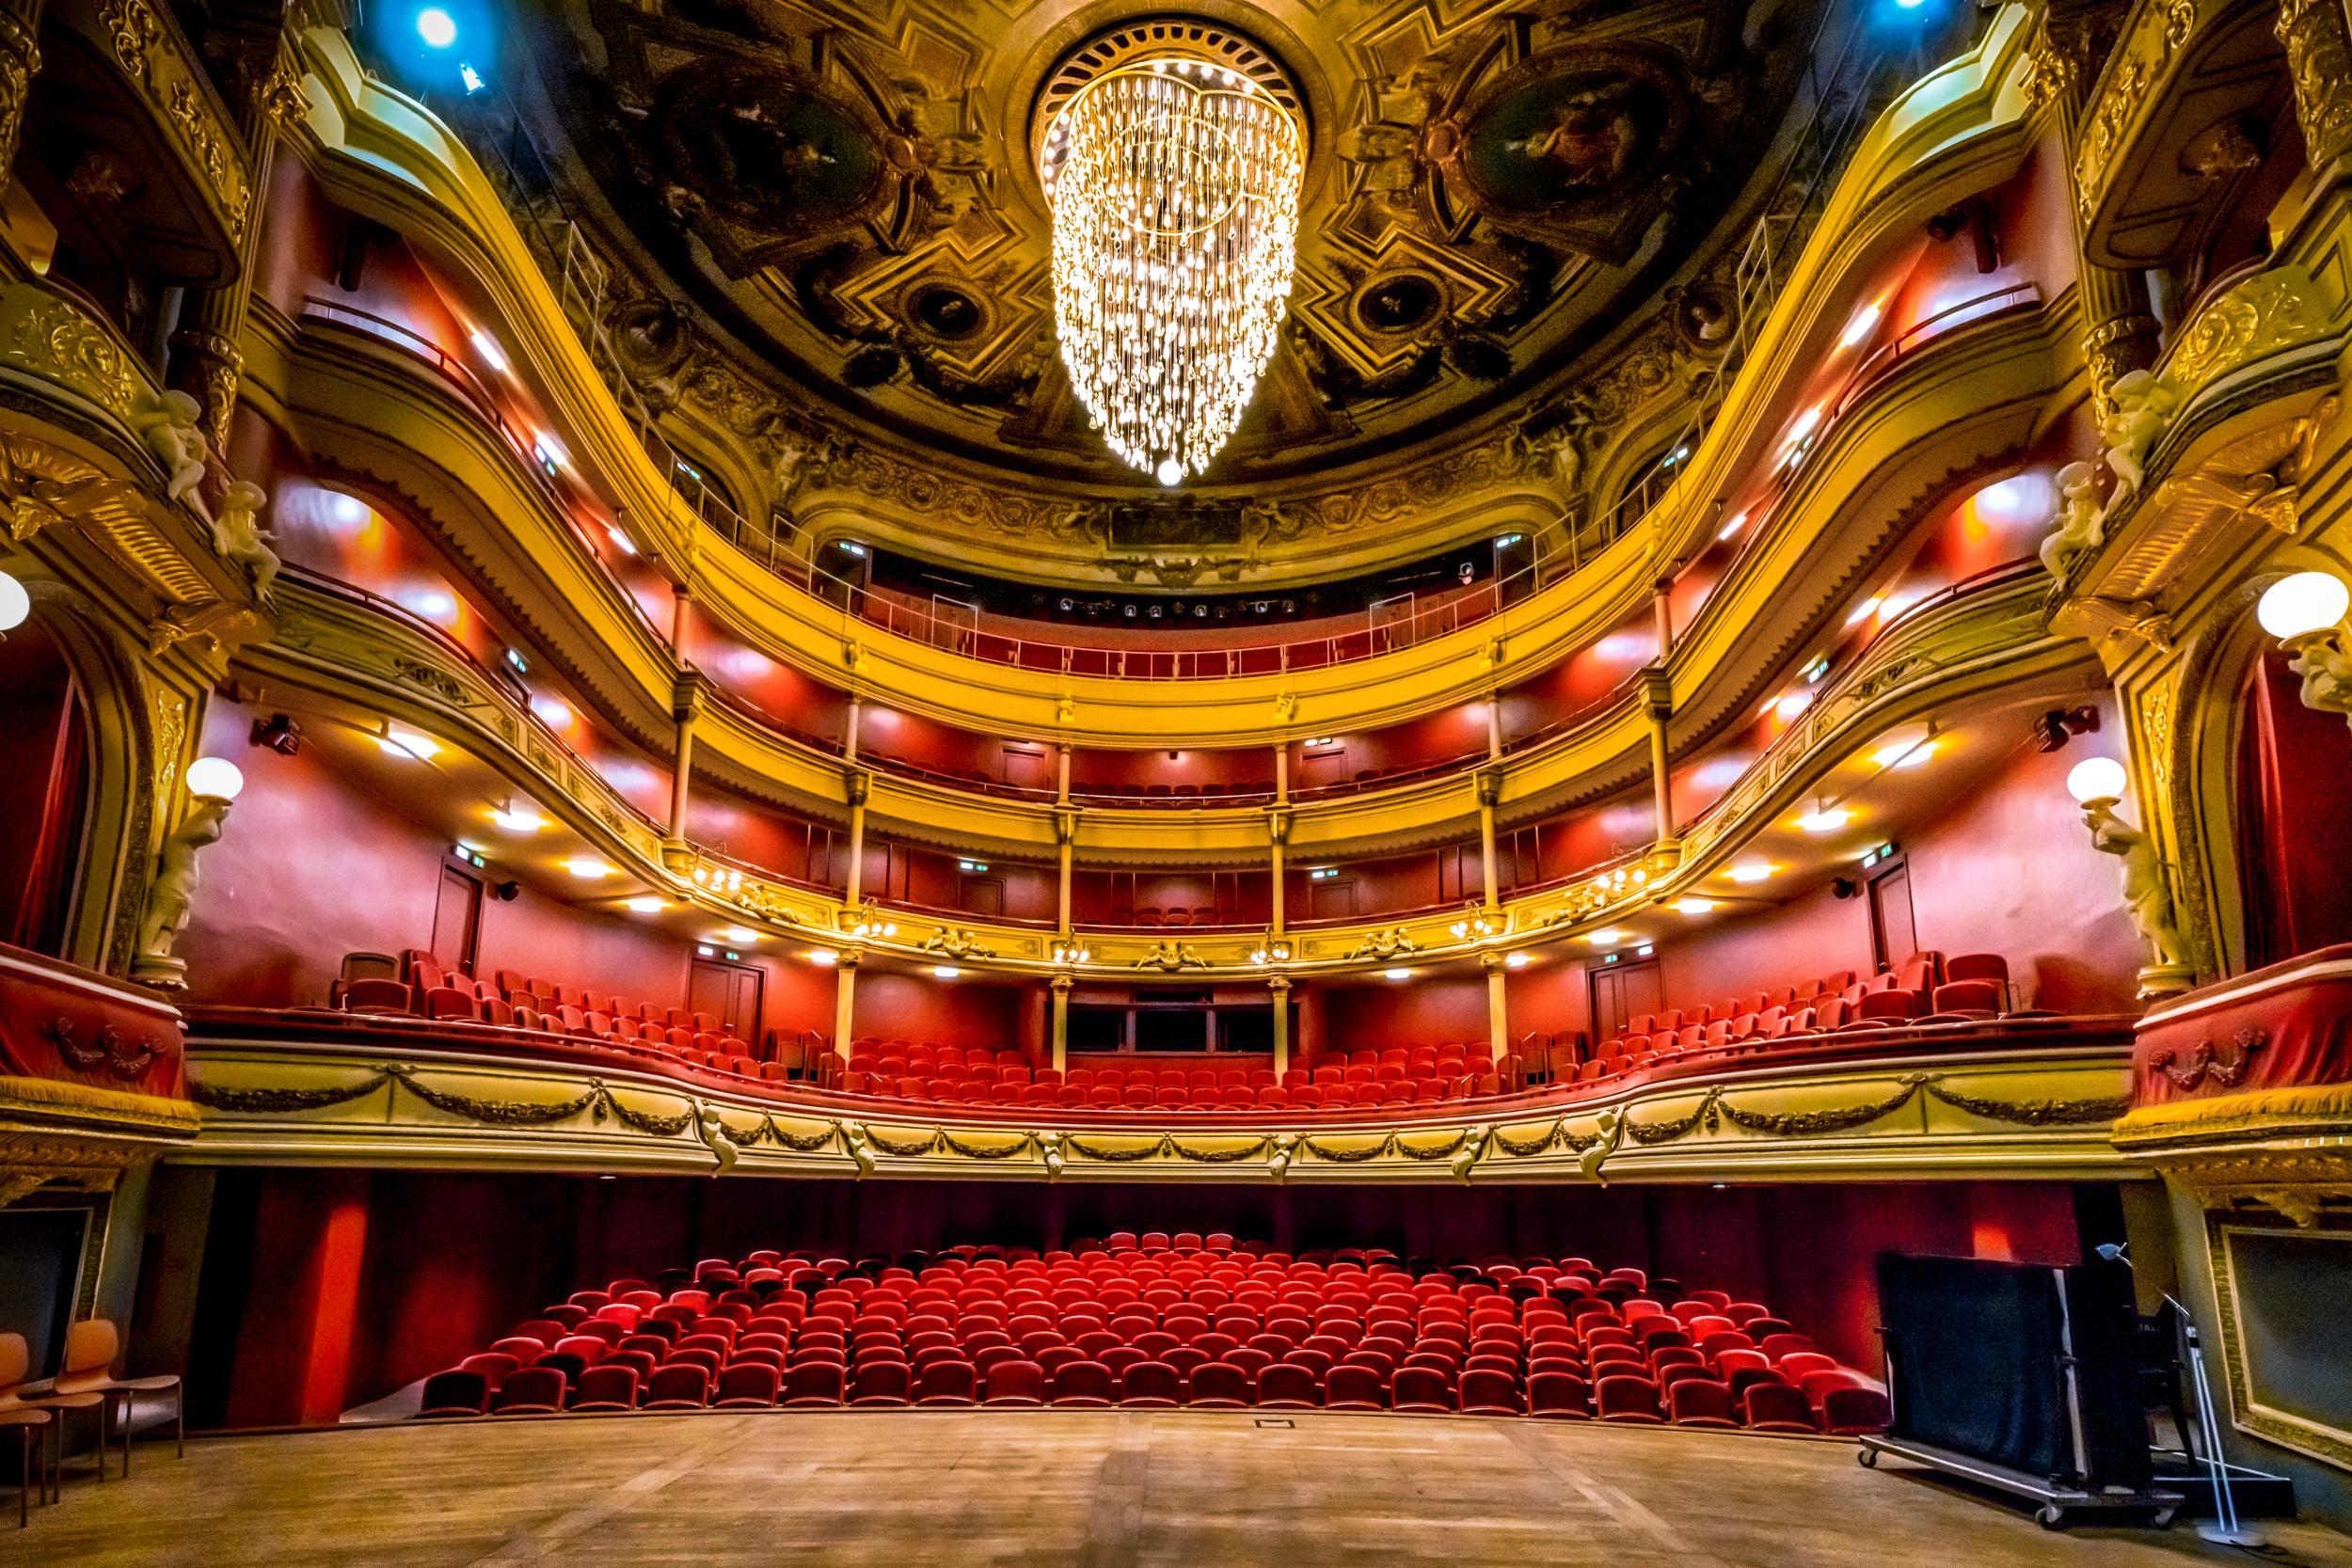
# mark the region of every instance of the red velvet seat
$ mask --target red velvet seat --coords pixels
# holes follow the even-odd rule
[[[533,1366],[520,1369],[507,1378],[491,1405],[493,1414],[549,1414],[563,1410],[567,1388],[567,1381],[563,1371],[550,1368]]]
[[[848,1402],[854,1406],[902,1406],[909,1403],[912,1377],[910,1365],[902,1360],[867,1359],[854,1362],[848,1387]]]
[[[1440,1373],[1431,1369],[1407,1365],[1399,1369],[1392,1383],[1392,1406],[1400,1412],[1453,1412],[1459,1406],[1453,1384]]]
[[[1274,1362],[1261,1370],[1257,1377],[1258,1402],[1261,1406],[1272,1408],[1316,1408],[1323,1404],[1323,1387],[1311,1368],[1285,1362]]]
[[[1523,1414],[1525,1410],[1517,1378],[1504,1370],[1467,1367],[1459,1378],[1458,1391],[1461,1408],[1467,1414],[1500,1416]]]
[[[1047,1402],[1057,1407],[1107,1407],[1113,1403],[1114,1375],[1110,1368],[1101,1362],[1080,1361],[1068,1364],[1057,1370],[1047,1383]]]
[[[1250,1404],[1252,1394],[1250,1373],[1241,1365],[1220,1361],[1211,1361],[1195,1368],[1190,1375],[1188,1402],[1195,1408],[1241,1408]]]
[[[708,1404],[713,1378],[709,1370],[698,1365],[683,1365],[672,1361],[658,1369],[646,1387],[640,1408],[648,1411],[699,1409]]]
[[[1128,1367],[1118,1378],[1118,1402],[1123,1406],[1146,1408],[1173,1408],[1184,1403],[1182,1376],[1174,1366],[1156,1360],[1145,1360]]]
[[[1677,1380],[1667,1387],[1667,1408],[1673,1423],[1682,1426],[1733,1428],[1738,1426],[1732,1391],[1727,1384],[1698,1376]]]
[[[1369,1365],[1343,1363],[1331,1368],[1325,1377],[1325,1406],[1336,1410],[1380,1410],[1389,1406],[1389,1392],[1386,1381],[1377,1368]]]
[[[986,1392],[983,1403],[989,1406],[1039,1406],[1045,1403],[1046,1376],[1043,1370],[1037,1363],[1022,1360],[1013,1354],[982,1369]]]
[[[1819,1430],[1810,1404],[1800,1390],[1781,1383],[1758,1383],[1748,1387],[1741,1397],[1740,1410],[1745,1427],[1755,1431],[1811,1433]]]
[[[448,1418],[480,1416],[486,1412],[492,1390],[488,1380],[483,1373],[460,1368],[435,1373],[424,1381],[419,1413],[421,1418]]]
[[[1594,1384],[1595,1414],[1603,1421],[1631,1424],[1661,1424],[1663,1418],[1659,1406],[1657,1386],[1648,1377],[1626,1374],[1601,1374]]]
[[[834,1360],[799,1359],[796,1352],[796,1358],[787,1372],[782,1403],[789,1407],[833,1407],[844,1402],[846,1372],[843,1365]]]
[[[958,1407],[973,1405],[976,1402],[977,1370],[971,1363],[961,1359],[941,1359],[930,1362],[916,1372],[911,1392],[914,1404],[919,1407]]]
[[[571,1391],[569,1408],[576,1412],[612,1412],[632,1410],[637,1407],[641,1385],[647,1379],[636,1366],[622,1364],[594,1366],[585,1370]]]
[[[1591,1417],[1589,1386],[1583,1377],[1568,1371],[1534,1370],[1527,1378],[1526,1388],[1530,1414],[1539,1418],[1561,1419],[1585,1419]]]
[[[1843,1386],[1829,1388],[1820,1399],[1820,1407],[1823,1430],[1834,1435],[1860,1435],[1883,1432],[1891,1425],[1891,1411],[1885,1395],[1877,1388],[1865,1386]]]

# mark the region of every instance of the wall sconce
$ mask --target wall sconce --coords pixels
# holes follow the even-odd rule
[[[1274,936],[1269,933],[1268,937],[1261,942],[1249,956],[1251,963],[1262,967],[1271,963],[1285,963],[1292,958],[1294,948],[1286,937]]]
[[[2292,655],[2291,667],[2301,679],[2301,698],[2306,707],[2352,717],[2352,655],[2346,654],[2341,638],[2347,610],[2352,610],[2352,590],[2329,572],[2309,571],[2287,576],[2264,592],[2257,608],[2257,621]]]
[[[1090,961],[1090,949],[1083,943],[1073,939],[1057,939],[1050,948],[1051,962],[1064,966],[1083,964]]]
[[[1502,929],[1501,924],[1478,899],[1466,902],[1464,917],[1454,922],[1450,927],[1451,933],[1459,941],[1482,940],[1496,934]]]
[[[852,916],[844,916],[853,922],[849,927],[850,934],[857,939],[882,938],[886,939],[895,935],[898,929],[897,922],[886,919],[881,911],[877,900],[868,895]]]
[[[2176,926],[2171,893],[2160,856],[2147,833],[2124,821],[2116,812],[2130,785],[2122,764],[2109,757],[2091,757],[2074,766],[2066,778],[2067,791],[2082,808],[2094,849],[2118,858],[2121,869],[2122,901],[2137,932],[2153,950],[2153,962],[2140,971],[2141,995],[2167,994],[2186,989],[2194,977],[2185,942]]]
[[[219,757],[201,757],[188,764],[183,782],[193,802],[159,848],[155,871],[142,914],[131,975],[137,982],[166,990],[185,989],[185,960],[174,955],[176,941],[189,921],[199,879],[198,854],[222,836],[227,812],[243,788],[243,773],[234,764]]]
[[[0,636],[24,624],[30,613],[31,603],[28,592],[17,578],[4,571],[0,571]]]

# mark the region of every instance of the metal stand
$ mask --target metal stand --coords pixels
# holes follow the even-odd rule
[[[1901,1458],[2036,1502],[2035,1521],[2050,1530],[2062,1528],[2074,1513],[2132,1512],[2152,1513],[2157,1528],[2168,1526],[2184,1500],[2180,1494],[2155,1490],[2094,1492],[2059,1485],[2051,1480],[1930,1445],[1881,1435],[1861,1436],[1858,1462],[1866,1468],[1875,1467],[1881,1453]]]
[[[2227,1464],[2221,1458],[2217,1437],[2217,1418],[2197,1323],[2178,1303],[2172,1304],[2179,1309],[2188,1353],[2203,1459],[2215,1493],[2216,1516],[2196,1525],[2196,1532],[2201,1539],[2239,1547],[2260,1547],[2268,1544],[2262,1531],[2241,1524]]]

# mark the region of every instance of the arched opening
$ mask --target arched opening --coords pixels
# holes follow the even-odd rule
[[[66,957],[71,911],[80,870],[89,813],[92,767],[90,713],[83,688],[59,643],[37,626],[27,626],[0,641],[0,735],[6,735],[14,766],[0,769],[0,940],[52,957]]]
[[[2343,872],[2352,862],[2352,815],[2343,810],[2343,782],[2352,775],[2352,728],[2342,716],[2306,708],[2285,655],[2274,649],[2250,663],[2243,688],[2233,772],[2247,965],[2257,967],[2331,944],[2352,941],[2352,882]]]

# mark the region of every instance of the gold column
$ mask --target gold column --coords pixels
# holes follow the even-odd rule
[[[2158,330],[2145,279],[2139,273],[2106,267],[2090,261],[2084,251],[2082,227],[2085,216],[2079,190],[2073,204],[2077,238],[2077,293],[2081,308],[2086,357],[2096,409],[2105,415],[2109,389],[2121,375],[2153,365],[2158,348]],[[2126,8],[2100,0],[2089,5],[2055,5],[2045,18],[2034,52],[2026,88],[2032,100],[2054,107],[2062,148],[2070,167],[2079,169],[2082,130],[2090,118],[2091,90]]]
[[[1287,838],[1293,820],[1293,811],[1285,805],[1277,805],[1268,811],[1270,893],[1270,934],[1278,937],[1283,934],[1285,927],[1285,897]]]
[[[1057,1071],[1067,1071],[1067,1045],[1069,995],[1074,985],[1073,977],[1065,974],[1053,976],[1050,983],[1051,1002],[1050,1047],[1052,1068]]]
[[[859,752],[862,720],[862,698],[853,695],[850,701],[845,722],[844,759],[854,763]]]
[[[1057,750],[1057,803],[1063,805],[1069,805],[1071,793],[1072,748],[1068,743],[1061,743]]]
[[[40,0],[0,0],[0,188],[10,178],[26,112],[31,82],[40,70],[41,58],[37,43],[40,8]]]
[[[863,858],[866,803],[870,793],[871,776],[866,770],[851,766],[843,769],[846,796],[850,808],[849,866],[847,871],[844,902],[853,911],[861,900],[863,889]]]
[[[1676,840],[1672,789],[1669,725],[1673,712],[1671,680],[1662,665],[1653,665],[1643,672],[1647,713],[1650,724],[1650,768],[1653,784],[1654,835],[1660,846],[1671,846]]]
[[[1498,1064],[1509,1053],[1510,1047],[1505,984],[1505,961],[1502,954],[1486,953],[1480,958],[1486,979],[1490,1048]]]
[[[1489,765],[1477,772],[1474,778],[1479,811],[1484,905],[1489,911],[1499,911],[1501,904],[1498,876],[1496,816],[1503,772],[1499,766]]]
[[[1079,815],[1077,809],[1064,802],[1055,807],[1054,819],[1057,844],[1057,932],[1067,939],[1073,932],[1073,892],[1074,840]]]
[[[673,784],[667,841],[664,846],[665,859],[686,851],[687,816],[691,796],[691,776],[697,721],[704,705],[706,688],[702,677],[693,669],[681,670],[675,685],[673,705],[675,729]]]
[[[272,166],[280,133],[299,123],[307,107],[300,89],[300,75],[280,25],[265,28],[219,27],[215,33],[227,35],[228,62],[219,71],[246,147],[252,196],[238,244],[238,272],[227,284],[208,290],[190,301],[187,324],[173,335],[172,382],[199,400],[205,431],[215,451],[225,456],[244,366],[241,347],[266,218]]]
[[[2310,166],[2323,178],[2332,164],[2352,154],[2352,24],[2348,24],[2344,0],[2282,0],[2276,32],[2285,49],[2298,121],[2302,129]]]
[[[1276,975],[1267,980],[1273,1009],[1273,1070],[1279,1082],[1289,1067],[1290,1040],[1289,996],[1293,983],[1287,976]]]
[[[836,964],[836,997],[834,1012],[834,1051],[845,1066],[850,1059],[853,1026],[856,973],[863,951],[852,946],[841,952]]]
[[[1290,798],[1290,761],[1289,743],[1285,741],[1274,747],[1276,772],[1276,799],[1278,803],[1288,804]]]

